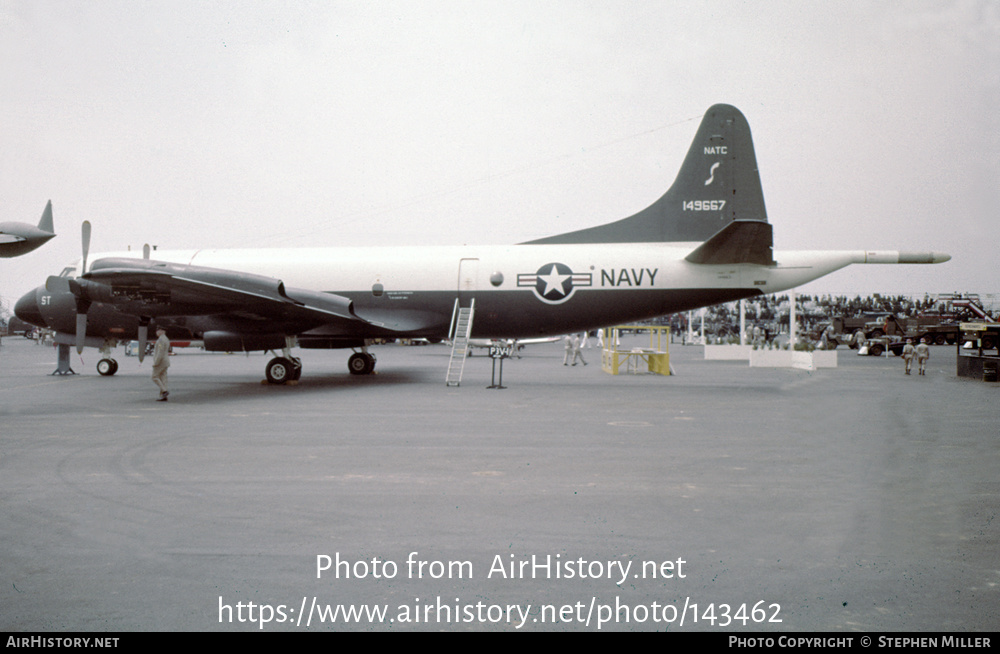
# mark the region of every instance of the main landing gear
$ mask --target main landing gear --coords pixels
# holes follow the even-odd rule
[[[361,348],[361,352],[356,352],[352,354],[348,361],[348,366],[349,372],[353,375],[368,375],[373,373],[376,364],[376,360],[375,356],[368,352],[368,346],[371,342],[367,340]]]
[[[285,345],[282,351],[282,356],[271,359],[267,364],[265,369],[266,381],[272,384],[278,384],[297,383],[302,374],[302,364],[301,360],[291,355],[291,349],[295,343],[295,337],[285,336]]]
[[[298,381],[302,372],[302,363],[300,359],[288,356],[272,358],[266,366],[265,372],[268,384],[283,384]],[[367,352],[353,353],[348,362],[349,372],[353,375],[365,375],[370,374],[374,371],[376,360],[374,356]]]
[[[297,382],[302,375],[302,363],[300,359],[292,356],[290,350],[293,343],[289,342],[283,350],[282,355],[271,359],[265,367],[266,381],[271,384],[284,384]],[[376,357],[367,351],[367,346],[363,346],[361,352],[356,352],[348,359],[348,370],[353,375],[367,375],[373,373],[376,363]]]
[[[352,375],[364,375],[371,374],[374,370],[376,362],[375,357],[366,351],[355,353],[349,358],[348,365],[348,369]]]
[[[297,381],[301,376],[302,368],[302,364],[300,359],[293,357],[276,357],[268,362],[265,370],[267,381],[272,384],[284,384],[290,382]]]

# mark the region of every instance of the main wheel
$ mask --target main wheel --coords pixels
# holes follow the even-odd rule
[[[284,384],[295,379],[295,365],[289,359],[282,357],[277,357],[268,362],[265,370],[267,381],[272,384]],[[298,369],[301,370],[301,365]]]
[[[348,365],[350,373],[354,375],[365,375],[369,374],[374,370],[375,364],[375,357],[366,353],[355,353],[349,358]]]
[[[97,364],[97,371],[102,376],[112,376],[118,371],[118,364],[114,359],[106,358],[102,358]]]

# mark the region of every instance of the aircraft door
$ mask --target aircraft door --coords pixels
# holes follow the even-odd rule
[[[457,292],[460,305],[464,307],[468,307],[473,299],[478,288],[479,265],[480,261],[476,258],[464,258],[460,260]]]

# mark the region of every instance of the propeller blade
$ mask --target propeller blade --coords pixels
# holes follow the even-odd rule
[[[141,364],[144,360],[148,331],[148,324],[140,324],[138,328],[138,359]]]
[[[76,316],[76,352],[81,355],[84,348],[87,328],[87,313],[78,313]]]
[[[82,248],[83,264],[81,274],[86,273],[87,260],[89,252],[91,236],[91,223],[85,220],[82,224],[81,232],[82,238]]]

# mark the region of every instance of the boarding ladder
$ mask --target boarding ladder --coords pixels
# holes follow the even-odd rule
[[[469,348],[469,338],[471,331],[474,313],[474,299],[469,307],[461,307],[456,299],[456,312],[453,317],[453,325],[452,350],[446,377],[446,386],[459,386],[460,384]]]

